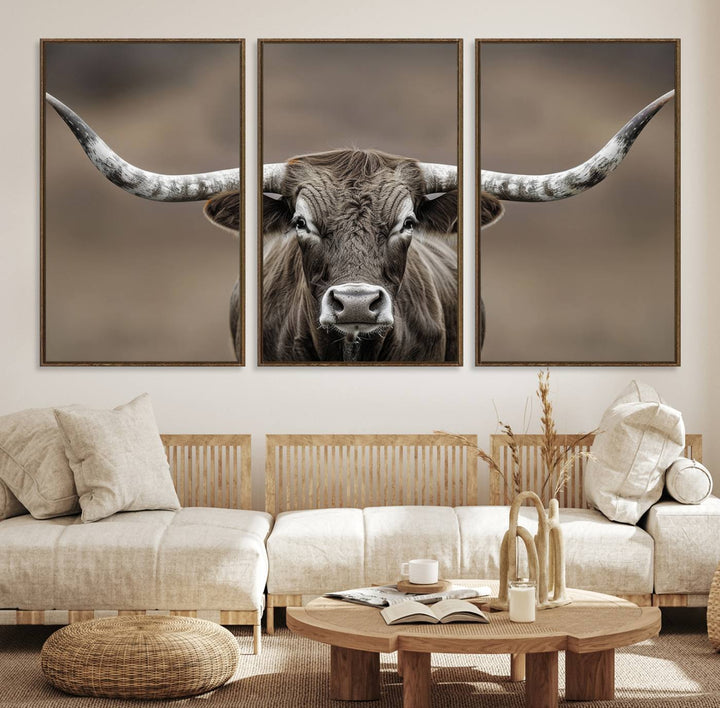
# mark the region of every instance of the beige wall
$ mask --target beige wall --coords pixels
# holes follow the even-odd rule
[[[254,434],[258,506],[263,457],[262,437],[265,432],[427,432],[438,428],[478,433],[483,440],[495,429],[495,406],[505,420],[520,427],[526,402],[535,388],[536,369],[473,368],[474,170],[473,37],[680,37],[682,41],[682,368],[560,368],[552,370],[559,429],[571,431],[593,428],[608,402],[634,376],[655,385],[670,403],[683,410],[688,430],[706,434],[706,461],[720,473],[720,446],[714,433],[720,421],[718,358],[720,335],[718,268],[720,257],[714,208],[720,183],[712,158],[718,159],[717,120],[710,117],[711,108],[717,110],[720,56],[712,35],[720,19],[715,0],[627,0],[490,3],[483,0],[332,2],[328,0],[258,2],[215,0],[210,7],[182,0],[125,1],[65,0],[62,4],[30,0],[15,7],[3,26],[0,72],[3,91],[0,138],[2,219],[0,230],[0,414],[26,407],[80,402],[100,407],[116,405],[145,390],[151,394],[161,429],[167,432],[245,432]],[[256,37],[350,36],[462,36],[465,40],[465,225],[465,366],[460,369],[259,369],[255,367],[256,288],[255,137]],[[248,38],[247,263],[247,336],[248,366],[244,369],[40,369],[38,365],[39,220],[38,211],[38,38],[47,37],[217,37],[232,34]],[[529,429],[538,429],[536,414]]]

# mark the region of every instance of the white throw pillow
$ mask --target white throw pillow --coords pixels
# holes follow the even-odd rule
[[[685,431],[681,413],[665,404],[651,386],[633,381],[612,404],[603,417],[593,444],[585,472],[585,495],[588,502],[599,510],[610,520],[633,524],[661,497],[664,485],[665,470],[681,454],[685,444]]]
[[[129,403],[111,410],[96,410],[79,407],[55,410],[55,415],[64,440],[66,453],[75,477],[83,522],[97,521],[121,511],[134,511],[158,509],[177,510],[180,505],[170,474],[169,467],[148,395],[144,394]]]
[[[682,456],[670,465],[665,476],[665,486],[669,494],[677,501],[684,504],[699,504],[710,496],[713,488],[712,476],[706,467],[697,461]]]
[[[63,441],[51,408],[26,410],[0,417],[0,479],[5,483],[16,499],[38,520],[79,513],[80,509],[73,474],[66,457]]]

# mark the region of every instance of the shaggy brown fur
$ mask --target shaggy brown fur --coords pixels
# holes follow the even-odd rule
[[[393,299],[394,327],[360,339],[358,361],[441,362],[458,360],[458,321],[456,229],[457,217],[457,190],[453,190],[428,201],[421,172],[414,160],[369,150],[340,150],[289,159],[280,199],[264,198],[263,321],[263,360],[267,362],[343,361],[343,334],[325,331],[319,327],[320,301],[329,286],[350,282],[365,282],[384,287]],[[298,240],[290,223],[300,194],[310,205],[322,239]],[[411,239],[389,239],[388,234],[396,222],[398,205],[410,197],[418,222]]]

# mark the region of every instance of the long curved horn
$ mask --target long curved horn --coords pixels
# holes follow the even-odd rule
[[[286,163],[269,163],[263,165],[263,192],[274,193],[278,194],[281,193],[281,186],[284,179],[286,168]]]
[[[417,162],[423,176],[425,182],[427,194],[437,193],[450,191],[457,188],[458,183],[456,166],[436,163],[429,163]]]
[[[205,200],[223,192],[238,190],[240,186],[240,169],[236,168],[205,173],[178,175],[168,175],[149,172],[130,164],[114,152],[76,113],[47,92],[45,98],[69,127],[92,163],[110,181],[130,193],[150,200],[168,202],[181,202]]]
[[[565,171],[542,175],[525,175],[504,173],[482,170],[481,175],[481,189],[502,200],[532,202],[552,201],[574,196],[594,186],[600,182],[622,162],[638,135],[657,112],[674,97],[674,90],[661,96],[643,109],[624,125],[602,149],[583,163]]]

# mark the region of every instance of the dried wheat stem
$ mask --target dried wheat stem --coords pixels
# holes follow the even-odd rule
[[[580,451],[567,456],[560,468],[560,473],[559,475],[553,491],[553,498],[557,497],[560,491],[572,478],[576,460],[583,459],[593,459],[592,453],[588,451]]]
[[[473,443],[465,436],[444,431],[435,430],[434,433],[437,434],[446,435],[462,443],[466,447],[467,447],[479,458],[489,466],[491,470],[497,473],[504,479],[505,477],[504,471],[500,468],[499,464],[488,454],[483,450]]]

